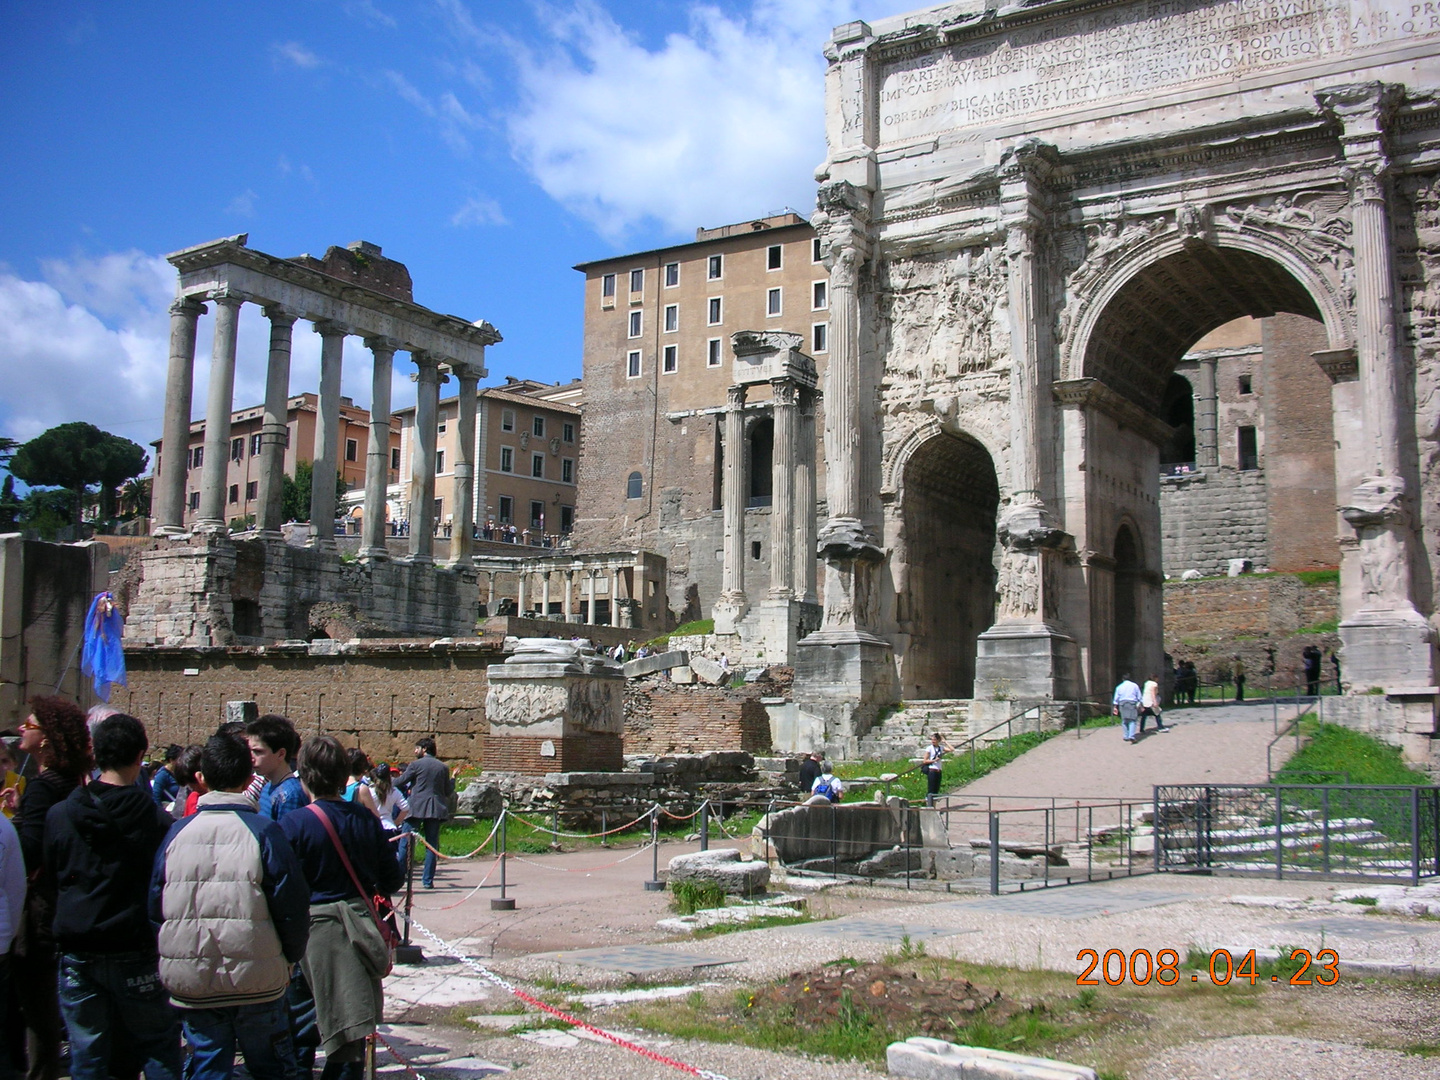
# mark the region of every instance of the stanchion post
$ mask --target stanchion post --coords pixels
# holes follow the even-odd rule
[[[502,811],[497,828],[500,869],[500,896],[490,900],[491,910],[500,911],[512,911],[516,909],[516,900],[507,896],[508,828],[508,808]]]
[[[709,800],[707,799],[701,803],[699,810],[700,828],[700,851],[708,851],[709,835]]]
[[[375,1080],[376,1074],[376,1035],[373,1031],[365,1037],[365,1066],[364,1071],[366,1080]]]
[[[398,842],[405,854],[406,876],[404,911],[404,929],[402,943],[395,948],[395,962],[409,965],[420,965],[425,963],[425,958],[421,947],[411,943],[411,916],[413,903],[414,851],[413,844],[407,837]]]
[[[650,814],[650,828],[652,852],[652,879],[643,883],[644,891],[663,891],[665,884],[658,879],[658,840],[659,818],[659,804],[655,803],[652,807]]]
[[[1000,891],[999,885],[1000,877],[1000,823],[998,813],[992,809],[989,813],[990,895],[998,895]]]

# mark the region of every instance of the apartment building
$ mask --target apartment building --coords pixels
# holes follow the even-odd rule
[[[474,515],[478,526],[515,527],[517,533],[527,533],[538,542],[542,535],[570,535],[575,524],[583,385],[579,379],[557,385],[508,376],[504,384],[479,390],[476,423]],[[438,411],[435,504],[437,532],[446,536],[453,521],[455,464],[458,459],[458,397],[441,398]],[[415,408],[395,412],[399,428],[399,480],[406,508],[413,502],[410,450],[414,440]]]
[[[695,242],[583,263],[574,268],[585,275],[583,369],[589,422],[580,458],[581,501],[576,540],[583,548],[644,547],[668,558],[670,607],[680,616],[707,616],[720,587],[722,416],[732,376],[731,334],[741,330],[782,330],[799,334],[823,374],[829,347],[828,276],[813,229],[801,215],[789,212],[719,228],[697,228]],[[748,464],[747,573],[764,582],[769,574],[772,421],[769,416],[768,387],[754,387],[748,395],[745,451]],[[821,465],[815,487],[823,492],[823,454],[816,453]]]
[[[235,522],[255,513],[258,507],[260,470],[260,438],[263,422],[263,404],[233,411],[226,486],[225,514],[228,521]],[[340,474],[348,489],[363,491],[369,434],[369,411],[355,406],[350,398],[342,397],[337,445],[337,461]],[[293,478],[298,462],[312,461],[319,396],[308,392],[290,397],[287,406],[288,438],[284,461],[284,473]],[[187,477],[184,522],[188,527],[198,517],[205,424],[204,420],[191,422],[187,452]],[[390,483],[397,481],[400,462],[400,424],[392,420],[390,450]],[[155,471],[158,476],[163,446],[161,439],[151,443],[155,448]]]

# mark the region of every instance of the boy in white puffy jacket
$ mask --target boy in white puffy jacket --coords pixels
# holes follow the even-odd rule
[[[308,937],[310,891],[294,853],[277,823],[260,815],[245,793],[253,767],[248,745],[233,736],[217,735],[206,742],[200,771],[209,791],[200,798],[197,813],[174,824],[157,854],[150,895],[150,917],[159,929],[160,977],[182,1015],[186,1040],[193,1049],[186,1080],[229,1080],[238,1048],[254,1080],[293,1080],[298,1071],[285,995],[292,966],[304,953]]]

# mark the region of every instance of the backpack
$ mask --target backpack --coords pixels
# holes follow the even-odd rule
[[[832,777],[826,778],[830,775],[828,773],[817,780],[816,784],[812,789],[812,795],[822,795],[832,803],[840,801],[840,794],[836,792],[831,782]]]

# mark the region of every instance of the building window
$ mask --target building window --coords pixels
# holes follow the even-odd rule
[[[537,415],[533,417],[532,424],[532,433],[537,438],[544,438],[545,434],[545,417]]]
[[[616,275],[613,273],[603,275],[602,282],[602,299],[614,299],[616,288]]]
[[[258,498],[258,481],[249,481],[246,485],[245,497],[247,502],[252,501]]]
[[[250,438],[250,446],[249,451],[251,456],[257,456],[261,453],[262,437],[260,434],[253,434]]]
[[[192,511],[199,511],[200,495],[199,491],[193,491],[189,493],[189,509]]]
[[[562,534],[568,534],[573,530],[574,520],[574,507],[562,505],[560,509],[561,514],[560,521],[560,530]]]
[[[782,245],[772,245],[767,248],[767,271],[781,270],[782,266]]]
[[[678,331],[678,305],[674,304],[664,306],[664,332],[671,333]]]
[[[244,437],[232,438],[230,442],[230,460],[238,462],[244,459]]]
[[[718,297],[712,297],[708,299],[707,318],[708,325],[719,325],[722,321],[722,298]]]
[[[445,434],[447,430],[447,423],[442,419],[437,423],[437,434],[441,435]]]
[[[822,243],[820,237],[814,237],[812,240],[812,263],[820,263],[823,259]]]
[[[628,336],[631,338],[637,338],[642,335],[643,317],[643,313],[640,309],[629,312],[628,329]]]
[[[627,356],[627,378],[638,378],[641,373],[641,352],[638,350],[631,350]]]
[[[563,483],[574,483],[574,459],[564,458],[562,461],[561,479]]]
[[[203,446],[193,448],[190,452],[190,469],[197,469],[203,467]]]
[[[717,254],[709,257],[707,267],[707,276],[708,280],[718,280],[722,278],[723,274],[723,256]]]
[[[677,372],[678,362],[678,346],[672,344],[664,347],[663,356],[662,373],[670,374]]]
[[[500,453],[500,471],[504,473],[513,473],[514,452],[513,448],[509,447],[502,447]]]
[[[513,524],[513,499],[509,496],[502,496],[498,497],[498,522],[502,524]]]
[[[721,339],[717,338],[712,338],[707,340],[707,367],[716,367],[720,366],[722,357],[721,350]]]
[[[679,286],[680,266],[678,262],[666,263],[664,269],[664,284],[666,288],[671,288]]]
[[[391,457],[390,468],[394,471],[399,471],[401,464],[401,450],[397,447],[391,448]]]
[[[573,443],[575,440],[575,429],[573,423],[567,422],[562,425],[562,438],[565,443]]]
[[[502,431],[511,432],[515,431],[515,414],[514,410],[508,409],[502,410],[501,421],[501,427]]]
[[[751,541],[751,554],[752,560],[759,561],[762,557],[762,542],[758,541]]]
[[[812,352],[824,352],[828,350],[828,323],[823,323],[812,324]]]
[[[543,530],[544,526],[544,513],[545,505],[543,501],[532,500],[530,503],[530,527],[533,529]]]
[[[767,289],[766,313],[768,317],[778,316],[782,314],[782,289],[778,287]]]
[[[435,467],[437,475],[445,472],[445,450],[437,450],[435,454]]]
[[[444,521],[444,501],[443,497],[436,497],[433,501],[433,520],[437,527]]]
[[[532,477],[544,479],[544,457],[543,453],[532,453]]]
[[[347,438],[345,442],[345,459],[349,462],[356,462],[358,459],[358,440]]]
[[[238,505],[239,501],[239,484],[231,484],[228,490],[228,502],[232,505]]]
[[[1237,430],[1239,469],[1244,470],[1255,470],[1259,468],[1256,428],[1252,426],[1241,426]]]
[[[630,287],[629,291],[633,294],[643,292],[644,280],[644,269],[636,269],[629,272],[629,283]]]
[[[643,483],[642,474],[638,471],[630,473],[627,480],[626,499],[638,499],[642,497],[643,489]]]
[[[825,310],[828,306],[828,282],[824,281],[817,281],[812,284],[812,310]]]
[[[1249,373],[1238,376],[1238,391],[1240,395],[1248,395],[1252,393],[1252,377]]]

